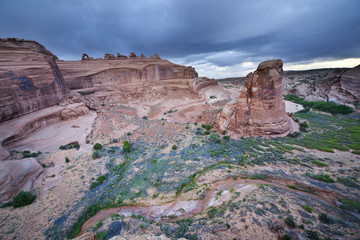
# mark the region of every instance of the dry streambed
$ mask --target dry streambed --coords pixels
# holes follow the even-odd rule
[[[255,185],[262,184],[273,186],[320,201],[321,203],[334,206],[334,201],[339,196],[332,192],[328,192],[320,189],[310,188],[307,186],[307,190],[303,191],[289,187],[289,183],[294,184],[294,182],[288,180],[271,178],[263,180],[257,179],[237,179],[230,178],[216,182],[212,185],[210,189],[206,191],[205,197],[202,199],[185,201],[179,199],[183,190],[179,193],[175,200],[171,202],[157,205],[139,205],[118,207],[102,210],[86,221],[83,225],[79,234],[80,235],[84,233],[93,225],[102,219],[113,214],[117,214],[126,216],[139,215],[148,220],[161,221],[166,221],[189,218],[200,213],[213,206],[218,206],[231,199],[231,192],[236,192],[243,193],[248,192],[254,189]],[[298,187],[303,183],[295,183]]]

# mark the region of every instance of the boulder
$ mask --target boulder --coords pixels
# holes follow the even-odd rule
[[[237,103],[233,102],[228,104],[225,109],[221,112],[217,118],[217,127],[222,130],[228,130],[242,136],[253,136],[286,134],[292,131],[292,121],[285,111],[285,103],[282,94],[282,79],[283,65],[282,60],[268,60],[260,64],[255,72],[247,75],[245,84],[237,101]],[[236,103],[235,109],[233,108]]]
[[[26,159],[18,160],[14,160],[4,161],[0,162],[0,203],[7,202],[21,190],[27,191],[31,190],[34,182],[43,170],[43,167],[39,164],[35,158],[28,158]]]

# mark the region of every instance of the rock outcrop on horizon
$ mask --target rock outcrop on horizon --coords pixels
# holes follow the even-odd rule
[[[43,46],[35,41],[10,38],[11,39],[0,39],[0,122],[14,118],[43,108],[57,104],[63,97],[67,90],[66,89],[63,77],[56,63],[56,57]]]
[[[227,130],[242,136],[276,135],[289,133],[292,129],[292,121],[285,111],[285,103],[282,94],[282,68],[283,64],[282,60],[269,60],[261,63],[255,72],[247,75],[245,84],[237,101],[228,103],[223,110],[217,117],[217,124],[220,130]]]
[[[10,201],[13,196],[17,194],[20,190],[29,191],[32,187],[35,180],[40,174],[43,170],[43,167],[39,164],[35,158],[18,160],[8,161],[0,161],[0,203]]]

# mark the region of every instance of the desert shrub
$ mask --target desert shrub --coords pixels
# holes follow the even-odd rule
[[[214,207],[210,207],[207,213],[209,218],[211,219],[214,218],[217,212],[217,209]]]
[[[201,127],[209,131],[212,127],[211,125],[203,124],[202,123]]]
[[[317,179],[316,180],[328,183],[333,183],[336,181],[328,174],[319,174],[317,175],[313,175],[313,178]]]
[[[214,99],[218,97],[212,95],[211,94],[210,99]]]
[[[283,238],[285,240],[291,240],[291,236],[289,234],[285,234]]]
[[[303,206],[304,210],[305,210],[310,213],[312,213],[312,210],[314,210],[310,207],[306,205]]]
[[[105,239],[106,235],[107,235],[107,231],[101,231],[96,233],[96,238],[97,240],[101,240]]]
[[[314,240],[320,240],[320,238],[318,232],[309,230],[306,230],[306,234],[309,239]]]
[[[142,119],[147,120],[149,118],[147,116],[143,116]]]
[[[107,178],[105,175],[102,175],[98,177],[95,182],[92,182],[90,186],[90,189],[92,189],[102,184]]]
[[[310,162],[320,167],[325,167],[329,166],[325,163],[317,160],[314,160]]]
[[[98,150],[102,149],[103,145],[102,147],[102,144],[98,143],[96,143],[93,147],[94,150]]]
[[[330,221],[327,215],[328,214],[322,213],[320,213],[319,216],[319,220],[324,223],[329,223]]]
[[[290,227],[294,228],[296,226],[292,218],[290,217],[288,217],[284,219],[284,221],[286,224],[287,225]]]
[[[25,191],[21,191],[14,197],[13,198],[13,203],[12,203],[14,208],[20,207],[24,206],[29,205],[36,199],[36,195],[34,195],[30,192]]]
[[[93,159],[96,159],[101,157],[100,153],[98,151],[94,151],[92,155]]]
[[[346,186],[355,188],[359,186],[352,180],[352,179],[348,177],[343,177],[345,178],[338,178],[337,181],[338,181],[345,185]]]
[[[210,135],[210,131],[208,130],[207,130],[203,133],[206,135]]]
[[[352,151],[351,153],[358,155],[360,155],[360,151]]]
[[[343,204],[341,208],[348,210],[357,211],[359,214],[360,212],[360,203],[358,202],[357,202],[343,198],[340,198],[340,202]]]
[[[228,141],[229,139],[230,141],[230,136],[223,136],[223,139]]]
[[[70,161],[68,157],[66,157],[65,160],[66,163],[69,163]]]
[[[177,146],[175,144],[172,146],[172,150],[175,150],[173,151],[177,150]]]
[[[222,135],[224,135],[228,132],[227,131],[223,130],[222,133]]]
[[[123,144],[123,150],[125,153],[129,153],[131,150],[131,145],[128,141],[124,141]]]
[[[309,127],[307,123],[308,122],[303,122],[299,124],[300,127],[307,128]]]
[[[296,138],[300,136],[302,134],[299,132],[293,132],[295,133],[291,133],[287,135],[292,138]]]

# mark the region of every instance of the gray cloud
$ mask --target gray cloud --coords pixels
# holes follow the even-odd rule
[[[138,54],[143,53],[148,56],[156,52],[167,58],[175,59],[186,64],[198,62],[202,60],[219,67],[233,66],[248,61],[256,61],[270,57],[281,58],[288,62],[306,61],[319,58],[339,59],[353,57],[360,58],[360,1],[352,0],[278,0],[274,1],[264,0],[250,1],[232,0],[151,0],[123,0],[119,1],[69,0],[58,1],[38,0],[0,0],[0,37],[14,37],[36,40],[63,59],[79,59],[84,51],[93,57],[102,57],[105,52],[118,53],[128,53],[133,51]]]

